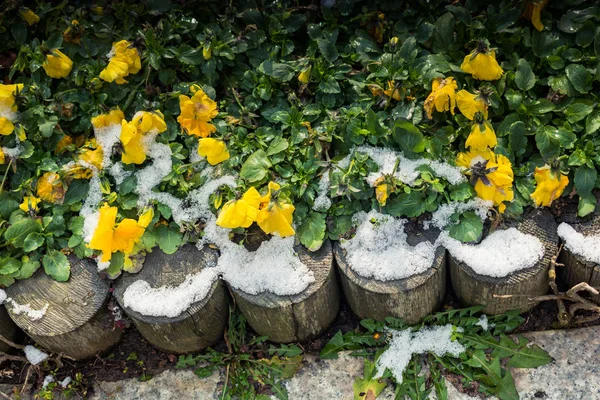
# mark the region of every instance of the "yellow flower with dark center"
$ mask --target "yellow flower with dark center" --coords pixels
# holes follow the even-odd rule
[[[64,78],[70,74],[73,64],[72,60],[58,49],[53,49],[46,57],[46,59],[42,65],[48,76],[55,79],[59,79]]]
[[[19,208],[26,213],[30,211],[38,211],[39,209],[39,203],[42,200],[34,196],[25,196],[22,203],[20,204]]]
[[[536,30],[541,31],[543,30],[544,26],[541,20],[541,13],[543,9],[547,4],[549,0],[531,0],[527,2],[526,7],[522,15],[524,18],[529,19],[532,23]]]
[[[25,8],[21,10],[20,9],[19,13],[29,26],[36,24],[40,21],[40,17],[31,10],[27,8]]]
[[[37,197],[45,201],[56,204],[61,204],[64,199],[65,189],[59,175],[53,172],[46,172],[38,179],[37,184]]]
[[[10,84],[8,85],[0,84],[0,115],[9,111],[17,112],[17,107],[15,103],[15,95],[19,92],[23,90],[23,84]],[[7,110],[1,110],[5,108]]]
[[[114,252],[121,251],[127,256],[133,252],[135,244],[139,242],[148,224],[151,220],[152,216],[148,217],[152,210],[146,212],[136,221],[127,217],[116,225],[117,207],[110,207],[106,203],[99,209],[99,219],[97,227],[89,244],[89,248],[102,251],[101,261],[106,262],[110,261]]]
[[[432,91],[426,99],[424,103],[424,108],[429,119],[432,119],[433,110],[434,108],[439,112],[450,111],[453,116],[456,105],[456,91],[458,87],[453,77],[449,77],[447,78],[435,78],[432,82]]]
[[[546,165],[541,168],[536,167],[534,175],[536,182],[536,189],[531,195],[531,197],[534,201],[536,207],[543,206],[550,206],[554,200],[560,197],[569,182],[568,177],[558,171],[552,171],[549,165]]]
[[[488,107],[485,101],[482,97],[475,94],[470,93],[463,89],[456,93],[456,103],[460,111],[464,116],[470,120],[473,120],[477,112],[481,112],[486,120],[488,117]]]
[[[5,136],[11,134],[14,130],[14,125],[8,118],[4,117],[0,117],[0,135],[4,135]]]
[[[124,113],[119,109],[115,109],[106,114],[101,114],[91,119],[92,124],[95,129],[100,129],[105,128],[109,126],[116,125],[121,125],[121,123],[125,118]]]
[[[480,41],[477,48],[465,57],[461,65],[461,69],[466,72],[471,74],[473,78],[480,80],[493,81],[499,79],[502,75],[504,71],[503,70],[498,63],[496,59],[494,50],[490,50],[484,41]]]
[[[138,51],[131,43],[126,40],[122,40],[113,44],[111,51],[107,56],[110,58],[107,67],[101,71],[100,76],[101,79],[108,82],[115,82],[118,84],[122,84],[126,83],[125,77],[129,76],[131,74],[136,74],[141,68],[141,59]]]
[[[159,110],[155,110],[150,112],[141,111],[135,114],[131,121],[143,134],[150,133],[161,133],[167,130],[167,126],[164,120],[164,115]]]
[[[510,160],[501,154],[496,155],[489,149],[483,151],[471,150],[466,153],[460,153],[457,158],[457,165],[468,168],[467,172],[478,196],[484,200],[492,201],[496,207],[497,206],[500,213],[504,212],[506,208],[505,201],[512,201],[514,197],[512,185],[514,177]]]
[[[144,144],[144,140],[143,134],[133,121],[129,122],[122,120],[122,129],[120,137],[120,140],[123,146],[122,158],[121,161],[125,164],[142,164],[146,159],[146,148]]]
[[[79,44],[81,40],[82,32],[83,34],[83,29],[77,20],[72,20],[68,27],[63,33],[63,38],[66,42],[70,43]]]
[[[239,199],[227,202],[223,207],[215,224],[224,228],[234,229],[240,227],[247,228],[256,220],[259,212],[259,206],[261,201],[261,197],[256,188],[252,187]]]
[[[310,64],[309,66],[301,71],[298,76],[298,81],[303,84],[307,84],[309,82],[311,73],[312,67]]]
[[[211,138],[202,138],[199,140],[198,151],[199,155],[206,158],[209,164],[216,165],[230,158],[230,155],[225,144],[222,140],[219,140]]]
[[[280,185],[274,182],[269,182],[268,191],[261,199],[260,204],[260,209],[256,219],[259,226],[265,233],[270,234],[278,233],[282,238],[296,234],[291,225],[293,220],[293,214],[295,207],[291,204],[282,201],[279,197],[279,193]]]
[[[384,90],[383,92],[385,95],[394,99],[397,101],[401,101],[401,90],[398,86],[397,88],[396,85],[394,81],[388,81],[387,84],[388,89]]]
[[[494,148],[497,144],[497,138],[494,130],[491,124],[488,120],[483,120],[480,122],[474,122],[471,129],[471,132],[465,144],[465,146],[474,150],[478,150],[482,151],[488,148]]]
[[[216,127],[209,123],[218,113],[216,102],[209,98],[203,90],[198,85],[193,85],[189,88],[193,94],[191,98],[185,95],[179,95],[181,113],[176,119],[187,134],[205,138],[216,131]]]

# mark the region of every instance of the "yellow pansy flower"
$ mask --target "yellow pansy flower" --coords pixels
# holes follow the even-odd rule
[[[391,80],[387,82],[387,85],[388,89],[384,90],[383,93],[387,96],[399,101],[401,100],[401,93],[400,88],[396,86],[395,82]]]
[[[73,166],[68,172],[74,179],[90,179],[92,176],[92,168],[98,171],[102,170],[103,164],[103,151],[101,146],[97,146],[95,139],[91,139],[86,145],[86,148],[81,150],[78,156],[78,163],[73,165]]]
[[[569,181],[568,177],[558,171],[553,172],[548,164],[542,167],[535,169],[534,177],[536,181],[536,189],[531,195],[531,197],[534,201],[536,207],[543,206],[550,206],[554,200],[561,196]]]
[[[15,95],[19,92],[23,90],[23,84],[7,84],[9,85],[0,84],[0,108],[10,109],[10,111],[17,111],[17,107],[15,103]]]
[[[14,130],[14,125],[8,118],[4,117],[0,117],[0,135],[4,135],[5,136],[11,134]]]
[[[209,123],[218,113],[216,102],[209,98],[203,90],[195,84],[189,87],[193,94],[191,98],[185,95],[179,95],[181,113],[176,119],[187,134],[205,138],[216,131],[216,127]]]
[[[47,53],[46,59],[42,65],[42,66],[46,72],[46,74],[52,78],[57,79],[64,78],[70,74],[73,64],[72,60],[58,49],[52,49],[48,55]]]
[[[259,226],[265,233],[270,234],[278,233],[282,237],[290,236],[295,234],[295,231],[291,225],[293,220],[293,214],[295,207],[291,204],[281,202],[277,200],[272,200],[265,208],[259,211],[257,218],[257,222]]]
[[[299,82],[303,84],[307,84],[309,82],[312,68],[313,67],[309,65],[308,67],[302,70],[299,74],[297,78]]]
[[[37,197],[43,200],[51,203],[58,204],[62,203],[65,193],[65,189],[63,185],[59,175],[53,172],[46,172],[38,179],[37,184]]]
[[[198,154],[203,157],[205,157],[210,165],[216,165],[230,158],[230,155],[225,144],[222,140],[219,140],[211,138],[201,138],[199,141],[198,150]]]
[[[39,209],[39,203],[42,200],[34,196],[25,196],[22,203],[21,203],[19,207],[22,211],[27,212],[31,211],[30,210],[34,211],[38,211]]]
[[[474,122],[471,129],[471,132],[465,144],[465,146],[474,150],[485,150],[488,148],[494,148],[497,144],[497,138],[494,130],[491,124],[488,120],[483,120],[480,122]]]
[[[381,206],[385,206],[390,193],[390,189],[389,184],[385,183],[382,183],[377,185],[375,191],[376,195],[376,199]]]
[[[464,116],[470,120],[473,120],[477,112],[481,112],[486,120],[488,117],[488,107],[485,101],[482,97],[475,94],[470,93],[464,89],[457,92],[456,97],[456,103],[460,111]]]
[[[164,132],[168,128],[164,120],[164,115],[159,110],[155,110],[150,112],[142,111],[135,114],[131,121],[143,134],[150,133],[160,133]]]
[[[429,119],[432,119],[432,116],[434,108],[439,112],[450,111],[453,116],[456,105],[456,101],[455,97],[458,86],[453,77],[449,77],[447,78],[435,78],[432,82],[432,91],[426,99],[424,103],[424,108]]]
[[[514,177],[510,160],[501,154],[496,155],[489,149],[483,151],[471,150],[466,153],[460,153],[457,158],[457,165],[468,168],[467,174],[471,177],[471,181],[478,196],[484,200],[492,201],[501,214],[506,208],[505,201],[512,201],[514,197],[512,185]]]
[[[82,32],[83,34],[83,29],[77,20],[72,20],[70,24],[67,29],[63,33],[63,38],[66,42],[70,43],[79,44],[81,40]]]
[[[115,109],[106,114],[101,114],[91,119],[92,125],[97,129],[101,129],[113,125],[121,124],[125,117],[124,113],[119,109]]]
[[[480,80],[492,81],[500,78],[504,72],[498,63],[496,59],[494,50],[490,50],[487,44],[482,39],[479,43],[476,49],[474,50],[464,58],[461,68],[463,71],[471,74],[473,78]]]
[[[131,74],[136,74],[141,68],[141,59],[138,51],[131,43],[126,40],[122,40],[113,44],[111,51],[107,56],[110,58],[107,67],[101,71],[100,78],[108,82],[115,82],[118,84],[122,84],[126,83],[125,77],[129,76]]]
[[[529,19],[532,23],[536,30],[541,31],[543,30],[544,26],[541,20],[541,13],[543,9],[547,4],[549,0],[531,0],[527,2],[526,7],[522,15],[524,18]]]
[[[40,21],[40,19],[38,15],[31,10],[27,8],[25,8],[21,10],[20,9],[19,13],[29,26],[36,24]]]
[[[247,228],[257,219],[261,197],[256,188],[252,187],[238,200],[233,200],[226,203],[219,214],[216,224],[224,228],[234,229],[240,227]]]
[[[142,164],[146,159],[146,148],[144,144],[143,135],[134,122],[128,122],[124,120],[122,122],[122,129],[120,137],[120,140],[123,146],[122,158],[121,161],[125,164]]]
[[[144,213],[137,221],[127,218],[116,224],[117,211],[117,207],[111,207],[106,203],[99,209],[99,219],[97,227],[89,244],[89,248],[102,251],[101,261],[106,262],[110,261],[114,252],[121,251],[127,256],[133,252],[135,244],[139,242],[146,228],[152,217],[148,218],[148,214]]]
[[[367,87],[373,96],[381,96],[383,93],[383,89],[380,85],[376,84],[367,84]]]

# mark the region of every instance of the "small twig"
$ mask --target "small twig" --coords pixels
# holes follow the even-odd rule
[[[2,341],[12,347],[15,348],[23,350],[25,349],[25,346],[19,345],[5,338],[4,336],[0,335],[0,341]]]
[[[0,392],[0,396],[1,395],[5,398],[11,400],[11,397],[10,397],[3,392]]]
[[[20,393],[22,394],[25,390],[26,386],[28,383],[29,378],[31,373],[31,370],[35,367],[32,365],[28,368],[24,383],[21,389]]]
[[[557,252],[551,259],[550,267],[548,272],[549,280],[549,285],[555,295],[558,296],[560,292],[559,291],[556,282],[556,266],[564,266],[563,264],[557,263],[557,259],[562,249],[562,243]],[[571,319],[566,307],[562,298],[556,296],[556,300],[558,309],[558,317],[559,323],[561,327],[565,327],[569,325]]]
[[[14,355],[10,355],[3,352],[0,352],[0,363],[4,361],[18,361],[25,362],[29,361],[26,359],[26,357]]]

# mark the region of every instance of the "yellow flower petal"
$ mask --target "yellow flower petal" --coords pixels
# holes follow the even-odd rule
[[[91,122],[95,129],[99,129],[118,124],[120,125],[125,118],[124,113],[119,109],[115,109],[110,111],[110,112],[106,114],[102,114],[92,118]]]
[[[29,212],[30,210],[34,211],[38,211],[39,209],[39,203],[41,199],[34,196],[25,196],[22,203],[20,204],[19,208],[25,212]]]
[[[140,226],[137,221],[127,218],[121,221],[114,230],[112,240],[112,252],[121,251],[127,254],[129,254],[133,252],[134,245],[139,242],[144,232],[144,227]]]
[[[141,68],[141,60],[138,50],[129,42],[125,40],[121,40],[121,41],[113,43],[113,47],[109,55],[110,57],[109,62],[105,69],[101,71],[100,78],[108,82],[115,82],[118,84],[122,84],[126,83],[125,77],[129,76],[131,74],[136,74]]]
[[[460,111],[464,116],[470,120],[473,120],[476,113],[479,112],[483,113],[485,119],[489,118],[488,117],[488,107],[484,100],[480,98],[475,94],[472,94],[463,89],[456,93],[456,103]]]
[[[57,79],[63,78],[69,75],[71,71],[73,64],[72,60],[67,56],[59,50],[53,49],[46,57],[46,59],[42,65],[42,66],[46,72],[46,74],[52,78]]]
[[[19,12],[19,13],[29,26],[33,25],[39,22],[40,20],[39,16],[36,14],[31,10],[27,8],[20,11]]]
[[[261,197],[256,188],[252,187],[238,200],[234,200],[229,202],[224,205],[220,213],[216,222],[217,225],[225,228],[234,229],[240,227],[248,228],[256,219],[259,211],[258,207],[261,201]]]
[[[265,233],[270,234],[278,233],[282,237],[290,236],[295,234],[295,232],[291,225],[293,218],[294,206],[290,204],[273,201],[264,209],[260,211],[257,217],[257,222],[259,226]]]
[[[470,135],[467,139],[465,146],[470,148],[474,150],[484,151],[488,148],[494,148],[497,144],[497,139],[493,128],[490,122],[486,120],[481,124],[476,122],[473,124]]]
[[[206,158],[209,164],[216,165],[230,158],[230,155],[224,142],[220,140],[209,138],[202,138],[199,140],[198,153],[199,155]]]
[[[101,251],[102,253],[101,261],[104,262],[110,261],[113,253],[113,236],[117,213],[117,207],[110,207],[106,203],[99,209],[99,218],[97,226],[92,238],[89,244],[89,248]]]
[[[567,176],[563,174],[553,174],[549,166],[547,165],[541,168],[536,168],[534,175],[536,182],[536,189],[531,195],[531,197],[534,201],[536,207],[543,206],[550,206],[554,200],[560,197],[568,184],[569,180]]]
[[[464,71],[471,74],[476,79],[480,80],[493,81],[501,78],[504,71],[503,70],[498,63],[495,57],[495,51],[490,50],[486,53],[475,50],[464,58],[461,68]]]
[[[184,131],[188,134],[205,138],[216,131],[216,127],[209,123],[218,113],[216,102],[209,98],[203,90],[199,86],[195,85],[189,89],[193,92],[192,98],[185,95],[180,95],[180,114],[177,120]]]
[[[144,144],[143,135],[133,122],[128,122],[124,120],[122,122],[122,129],[120,139],[123,146],[122,158],[121,161],[125,164],[142,164],[146,159],[146,148]]]
[[[453,77],[449,77],[447,78],[435,78],[432,82],[432,90],[430,94],[424,102],[424,108],[429,119],[432,119],[434,107],[439,112],[450,111],[453,116],[456,105],[456,90],[458,86]]]
[[[51,203],[58,204],[62,203],[65,193],[65,189],[62,184],[60,177],[57,173],[51,172],[46,172],[38,179],[37,184],[37,196],[43,200]]]
[[[14,130],[14,125],[8,118],[4,117],[0,117],[0,135],[4,135],[5,136],[11,134]]]

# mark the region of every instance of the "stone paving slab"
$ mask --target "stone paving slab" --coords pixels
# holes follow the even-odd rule
[[[536,332],[525,334],[528,339],[546,350],[555,359],[551,364],[535,369],[512,369],[516,386],[522,400],[589,400],[600,399],[600,326],[573,330]],[[213,374],[210,378],[200,379],[190,370],[164,372],[145,382],[140,382],[134,379],[114,382],[98,382],[94,384],[93,393],[90,398],[96,400],[153,400],[174,399],[178,400],[197,399],[218,399],[224,379],[223,371]],[[296,375],[285,383],[289,393],[289,400],[344,400],[353,398],[353,384],[356,377],[362,376],[363,359],[351,357],[348,353],[342,353],[337,360],[321,360],[315,355],[306,355],[303,366]],[[470,400],[474,398],[458,392],[451,384],[447,383],[449,400]],[[390,387],[378,398],[387,400],[395,398]],[[12,387],[0,384],[0,392],[9,396],[12,391]]]

